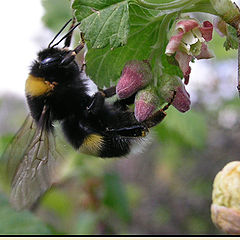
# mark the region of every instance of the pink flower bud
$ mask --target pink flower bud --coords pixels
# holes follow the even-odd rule
[[[178,110],[181,112],[185,112],[189,110],[190,108],[191,101],[190,100],[190,96],[188,92],[186,90],[184,85],[182,83],[182,86],[178,86],[175,90],[176,90],[176,95],[175,97],[172,105]]]
[[[141,89],[147,85],[152,79],[152,74],[150,66],[148,62],[146,61],[145,61],[132,60],[127,63],[126,64],[123,69],[122,74],[118,83],[116,87],[116,92],[119,98],[122,99],[130,97],[132,95],[140,89]]]
[[[161,96],[166,102],[170,102],[173,96],[173,92],[176,91],[176,95],[172,104],[175,108],[181,112],[185,112],[189,110],[190,108],[191,101],[190,100],[190,96],[188,92],[186,91],[185,87],[180,78],[176,76],[164,75],[160,86],[159,92]]]
[[[155,110],[159,101],[158,97],[151,88],[147,88],[138,92],[135,99],[135,107],[134,114],[135,112],[135,117],[137,120],[137,121],[141,122],[145,120],[152,115],[152,114]]]

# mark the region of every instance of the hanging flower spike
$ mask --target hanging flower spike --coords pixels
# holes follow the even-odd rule
[[[182,70],[185,80],[185,84],[187,84],[189,80],[189,76],[191,71],[189,64],[194,58],[201,59],[205,58],[207,59],[213,57],[213,55],[208,49],[205,43],[212,39],[213,25],[208,21],[203,22],[202,27],[197,20],[188,18],[190,19],[185,19],[178,21],[174,27],[173,35],[172,35],[166,48],[165,54],[169,56],[175,54],[175,58],[177,61],[181,70]]]

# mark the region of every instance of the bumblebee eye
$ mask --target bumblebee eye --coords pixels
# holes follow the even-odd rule
[[[58,56],[54,56],[56,57],[48,57],[44,59],[41,61],[40,60],[40,64],[41,68],[46,68],[52,66],[56,66],[61,60],[62,59]]]
[[[41,65],[43,65],[51,63],[56,61],[55,58],[54,58],[48,57],[50,58],[47,58],[42,61],[41,60]]]

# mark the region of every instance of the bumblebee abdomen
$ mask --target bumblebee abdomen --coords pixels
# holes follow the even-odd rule
[[[26,95],[32,96],[33,97],[37,97],[46,94],[52,90],[52,87],[48,84],[47,83],[45,79],[41,77],[36,77],[30,74],[29,75],[26,81],[25,85],[25,89]]]
[[[62,122],[62,126],[64,134],[67,139],[72,146],[77,150],[83,153],[95,156],[104,157],[102,158],[109,157],[118,157],[126,155],[130,152],[131,143],[132,143],[131,139],[112,134],[107,134],[103,131],[96,130],[96,126],[90,126],[82,123],[78,118],[72,116],[67,118]],[[94,122],[97,124],[97,121]]]

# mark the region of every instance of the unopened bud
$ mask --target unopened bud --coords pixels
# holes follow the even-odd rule
[[[176,76],[164,75],[164,77],[163,77],[160,85],[159,92],[161,96],[166,102],[170,102],[173,96],[173,92],[176,91],[176,94],[174,100],[172,104],[175,108],[181,112],[185,112],[189,110],[190,108],[191,101],[190,100],[190,96],[188,92],[186,91],[185,87],[180,78]]]
[[[159,101],[158,97],[155,93],[154,90],[149,87],[150,88],[144,89],[138,92],[135,98],[135,107],[134,114],[135,112],[135,117],[137,120],[137,121],[141,122],[147,119],[148,117],[152,115],[152,114],[155,110]]]
[[[144,61],[133,60],[126,63],[126,64],[123,69],[122,74],[118,83],[116,87],[116,92],[119,98],[122,99],[130,97],[132,95],[139,90],[143,88],[148,84],[149,84],[152,79],[152,74],[150,66],[148,62]]]
[[[234,234],[240,234],[240,174],[240,161],[235,161],[229,163],[216,175],[213,186],[212,200],[213,202],[211,208],[211,214],[212,220],[216,226],[217,226],[223,231],[227,233]]]

